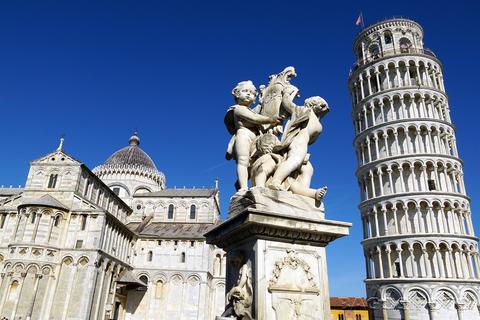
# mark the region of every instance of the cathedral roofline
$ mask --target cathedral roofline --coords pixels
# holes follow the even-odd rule
[[[189,198],[198,197],[211,197],[215,195],[218,191],[218,189],[208,188],[179,188],[175,189],[174,187],[169,189],[164,189],[159,191],[147,193],[142,193],[134,195],[134,197],[185,197]]]
[[[130,215],[133,211],[133,209],[127,204],[117,195],[112,191],[111,190],[109,186],[91,170],[84,164],[82,163],[81,165],[82,169],[86,170],[95,180],[96,182],[106,188],[106,190],[110,190],[110,196],[112,196],[116,198],[121,204],[127,208],[128,215]]]
[[[64,210],[69,211],[68,207],[52,196],[47,194],[39,198],[33,199],[24,199],[20,205],[17,207],[20,208],[26,206],[38,206],[55,208]]]

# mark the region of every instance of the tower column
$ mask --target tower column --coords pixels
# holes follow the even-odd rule
[[[386,250],[388,266],[388,278],[392,278],[393,276],[392,270],[391,253],[390,245],[387,245]]]

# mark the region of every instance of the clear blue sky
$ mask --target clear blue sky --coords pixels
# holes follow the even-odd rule
[[[144,149],[166,175],[168,186],[212,186],[217,175],[220,180],[222,206],[225,217],[229,198],[234,192],[234,163],[224,160],[225,148],[230,137],[223,124],[224,113],[233,102],[230,92],[237,81],[251,79],[257,85],[267,82],[267,76],[291,65],[296,67],[298,75],[294,82],[301,90],[302,96],[321,95],[330,103],[331,111],[324,119],[325,132],[311,149],[315,169],[314,186],[329,185],[326,203],[328,218],[353,222],[351,236],[339,240],[327,248],[331,294],[345,296],[364,296],[364,262],[360,241],[362,236],[358,209],[359,195],[355,175],[355,154],[352,147],[353,131],[350,115],[351,105],[347,88],[348,71],[354,61],[351,46],[358,29],[354,24],[359,12],[363,11],[367,25],[391,16],[404,16],[417,20],[425,29],[425,44],[435,52],[444,64],[444,75],[454,122],[457,127],[457,140],[461,157],[464,161],[467,190],[472,199],[473,224],[480,228],[479,203],[480,174],[476,168],[479,139],[478,73],[480,69],[478,16],[480,9],[479,1],[371,1],[263,1],[0,1],[0,95],[2,146],[0,161],[0,184],[24,185],[30,161],[56,149],[61,133],[66,135],[65,150],[92,168],[103,162],[111,153],[125,145],[132,131],[138,127]]]

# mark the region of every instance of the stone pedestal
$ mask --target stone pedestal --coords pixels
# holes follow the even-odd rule
[[[206,234],[207,243],[214,244],[224,249],[227,253],[226,293],[239,282],[239,274],[248,269],[252,289],[251,310],[252,318],[257,320],[330,319],[330,311],[325,246],[332,241],[348,234],[351,224],[323,219],[323,206],[312,199],[294,195],[288,192],[264,189],[248,191],[245,195],[232,198],[230,218]],[[243,267],[241,272],[238,264],[240,254],[248,268]]]

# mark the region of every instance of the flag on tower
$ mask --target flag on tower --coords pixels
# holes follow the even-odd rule
[[[355,26],[362,26],[363,30],[365,28],[364,25],[363,13],[361,11],[357,19],[355,24],[357,25]]]
[[[356,26],[359,26],[361,23],[361,14],[360,14],[357,19],[356,22]]]

